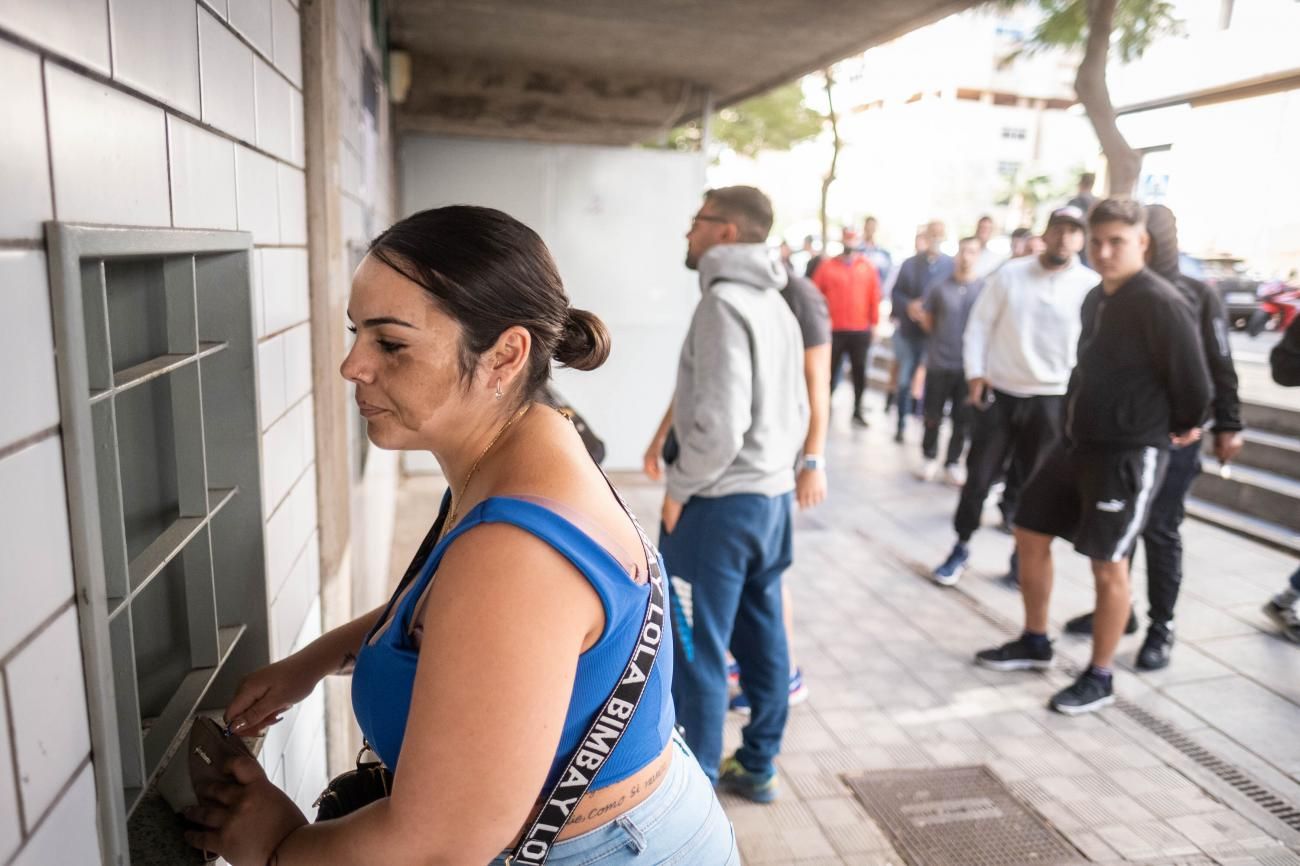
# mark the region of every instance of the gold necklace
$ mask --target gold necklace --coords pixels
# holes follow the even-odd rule
[[[459,501],[463,496],[479,466],[483,460],[510,427],[525,414],[532,406],[531,402],[524,405],[518,412],[505,422],[489,442],[472,465],[463,485],[461,496],[457,496],[453,490],[447,519],[444,523],[439,539],[445,536],[455,523],[459,505]]]

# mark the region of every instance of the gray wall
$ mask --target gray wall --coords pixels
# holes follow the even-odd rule
[[[607,467],[617,470],[640,467],[642,453],[671,398],[678,352],[699,292],[695,275],[684,268],[685,235],[704,188],[704,160],[701,154],[571,145],[556,145],[405,135],[399,143],[400,206],[404,214],[446,204],[475,204],[502,209],[537,230],[553,252],[573,305],[598,313],[613,333],[613,351],[608,362],[595,372],[557,371],[556,385],[608,444]],[[408,469],[428,469],[434,465],[427,455],[407,455]]]

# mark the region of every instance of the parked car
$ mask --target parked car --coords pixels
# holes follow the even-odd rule
[[[1180,252],[1180,270],[1189,276],[1202,281],[1219,293],[1225,307],[1230,327],[1244,330],[1260,306],[1259,291],[1263,284],[1259,278],[1251,273],[1242,259],[1229,256],[1215,256],[1199,257]]]

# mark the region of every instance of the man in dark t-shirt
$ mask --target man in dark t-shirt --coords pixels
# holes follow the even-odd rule
[[[946,406],[950,404],[951,430],[944,467],[946,480],[959,488],[964,481],[959,464],[968,439],[967,431],[971,410],[962,356],[964,331],[969,315],[984,281],[975,275],[984,249],[976,237],[961,239],[952,275],[933,284],[926,295],[920,325],[928,335],[926,384],[924,398],[924,430],[922,449],[925,461],[921,473],[922,480],[931,481],[938,475],[938,436]]]

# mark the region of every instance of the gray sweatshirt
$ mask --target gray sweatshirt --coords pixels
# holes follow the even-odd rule
[[[803,368],[803,346],[799,326],[781,294],[788,277],[763,244],[731,244],[714,247],[701,257],[698,267],[702,293],[681,351],[673,410],[673,429],[681,451],[667,473],[667,490],[672,499],[684,503],[693,496],[718,497],[735,494],[780,495],[795,489],[794,467],[807,430],[809,411]]]

